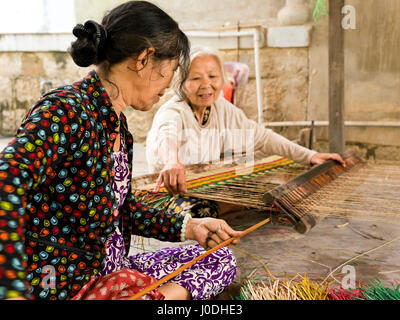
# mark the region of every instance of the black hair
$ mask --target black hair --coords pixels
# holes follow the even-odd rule
[[[189,61],[190,44],[188,38],[179,28],[178,23],[174,20],[165,12],[155,5],[146,1],[129,1],[118,6],[106,14],[102,20],[101,25],[91,19],[83,24],[76,25],[73,30],[73,33],[78,39],[72,43],[68,51],[76,64],[82,67],[86,67],[93,64],[98,65],[106,61],[109,66],[122,61],[130,57],[136,57],[145,50],[151,48],[155,49],[153,57],[156,61],[161,61],[171,59],[178,59],[181,78],[186,79],[188,71]],[[180,93],[183,89],[179,87]]]

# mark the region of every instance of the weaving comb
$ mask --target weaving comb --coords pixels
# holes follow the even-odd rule
[[[353,169],[359,165],[366,163],[354,151],[350,150],[344,153],[342,157],[348,167],[345,168],[338,162],[334,160],[329,160],[312,168],[306,172],[279,186],[263,194],[263,200],[266,205],[274,204],[283,212],[294,226],[295,230],[303,235],[315,226],[319,219],[318,217],[309,212],[300,212],[296,209],[295,205],[305,199],[331,182],[344,173]]]

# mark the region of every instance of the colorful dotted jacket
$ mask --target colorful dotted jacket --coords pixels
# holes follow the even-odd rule
[[[112,152],[118,126],[125,137],[131,176],[132,171],[133,139],[127,128],[126,118],[122,113],[119,119],[96,73],[92,71],[82,80],[47,93],[31,107],[15,137],[0,154],[0,299],[18,296],[40,299],[68,299],[73,297],[91,277],[102,270],[105,253],[105,242],[118,225],[122,230],[128,254],[132,234],[168,241],[179,241],[183,217],[174,215],[147,207],[135,201],[133,194],[128,195],[118,213],[113,188],[113,161]]]

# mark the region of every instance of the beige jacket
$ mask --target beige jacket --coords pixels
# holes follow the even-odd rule
[[[174,96],[159,109],[154,117],[152,127],[148,134],[146,144],[146,154],[150,172],[159,172],[164,166],[160,159],[159,147],[167,138],[174,142],[178,147],[179,160],[185,165],[200,163],[206,163],[220,160],[221,155],[228,152],[240,153],[244,152],[248,154],[260,150],[265,156],[278,155],[286,157],[301,163],[309,163],[316,151],[312,151],[297,144],[247,118],[243,111],[232,104],[221,96],[216,101],[212,106],[208,122],[203,126],[198,123],[190,106],[185,101],[181,102],[178,97]]]

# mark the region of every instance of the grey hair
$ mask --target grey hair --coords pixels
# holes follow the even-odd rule
[[[208,55],[214,57],[217,61],[221,71],[224,85],[229,83],[226,73],[225,68],[225,64],[224,60],[220,51],[216,49],[208,47],[196,47],[191,50],[188,69],[189,70],[191,65],[195,58]],[[182,78],[180,74],[177,74],[173,81],[173,87],[175,90],[181,101],[183,101],[187,99],[186,95],[183,89],[184,84],[188,78],[186,73],[186,77]]]

